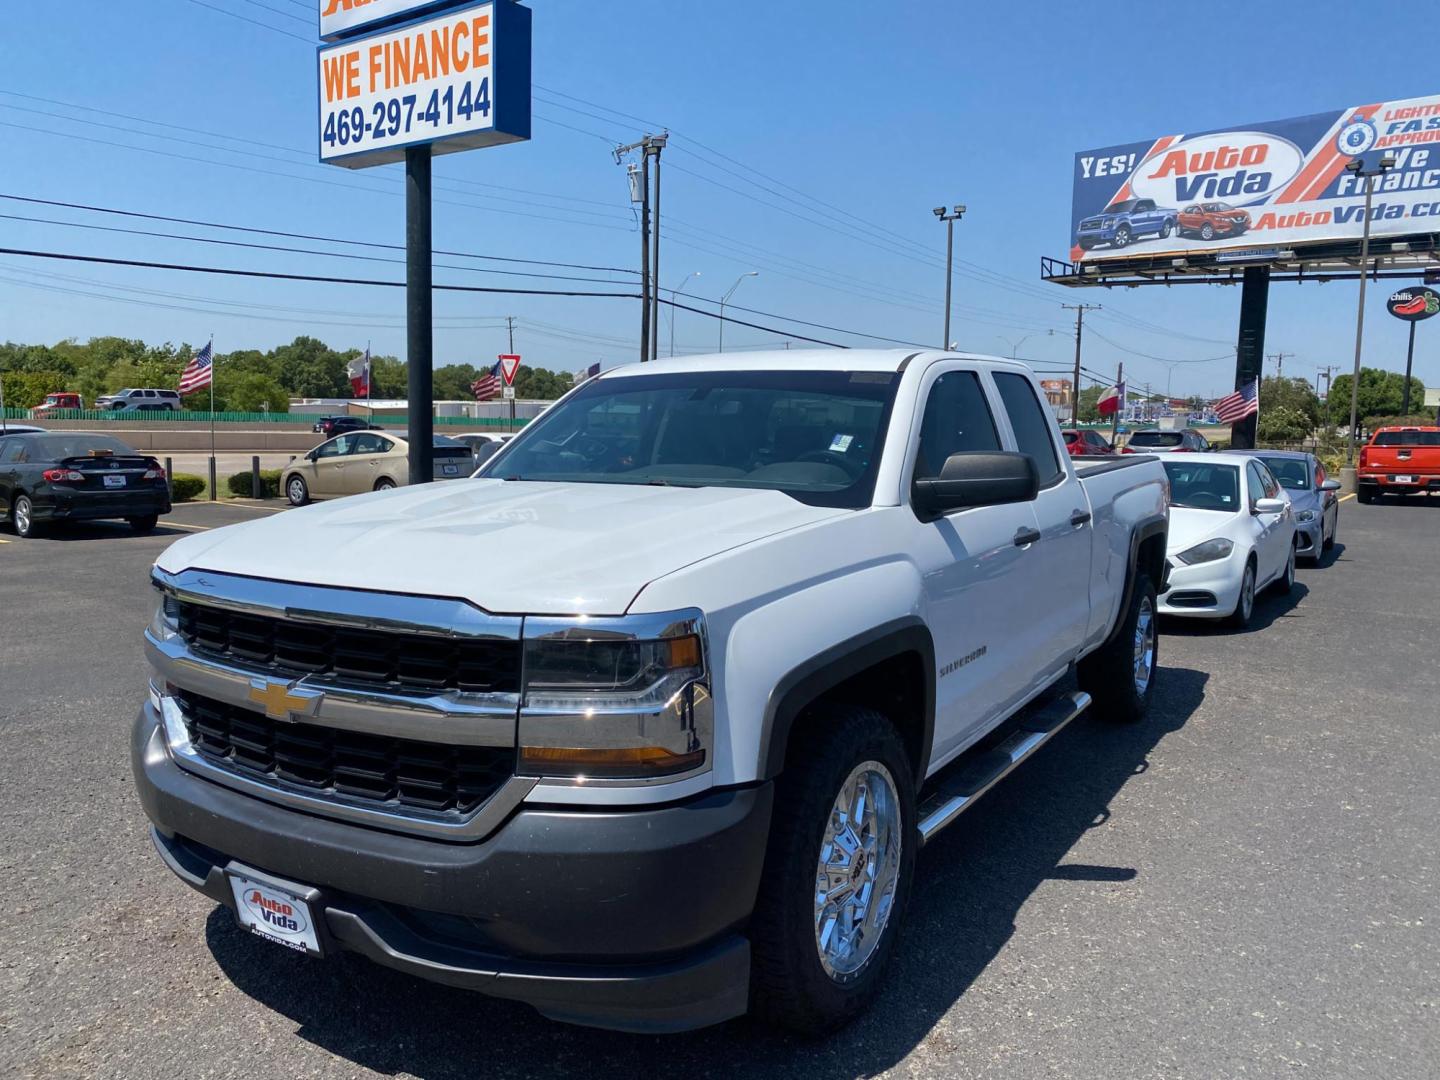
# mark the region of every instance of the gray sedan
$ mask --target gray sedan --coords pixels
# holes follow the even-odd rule
[[[1257,457],[1266,465],[1282,487],[1291,504],[1296,523],[1297,556],[1314,562],[1320,559],[1322,551],[1329,550],[1334,544],[1338,528],[1339,481],[1327,477],[1325,468],[1313,454],[1299,451],[1257,450],[1235,450],[1227,453]]]

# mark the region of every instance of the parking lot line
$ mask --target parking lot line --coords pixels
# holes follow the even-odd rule
[[[181,529],[191,531],[209,531],[215,527],[209,526],[200,526],[181,523],[165,519],[161,523],[164,527]]]
[[[4,538],[0,538],[0,544],[7,544],[13,542]]]
[[[1343,496],[1337,502],[1343,502],[1347,500],[1355,498],[1355,493],[1351,493]]]

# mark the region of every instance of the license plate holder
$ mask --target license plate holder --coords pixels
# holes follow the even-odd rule
[[[258,936],[295,951],[322,957],[324,951],[317,922],[321,911],[319,890],[283,880],[233,863],[226,871],[234,899],[236,916],[241,927]]]
[[[458,475],[458,466],[446,464],[442,466],[442,471],[443,475],[450,476]]]
[[[123,475],[103,475],[103,483],[106,488],[121,488],[126,486],[126,477]]]
[[[1391,481],[1394,483],[1405,484],[1413,484],[1416,478],[1412,475],[1396,475],[1391,477]]]

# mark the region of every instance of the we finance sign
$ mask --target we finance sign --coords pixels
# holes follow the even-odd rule
[[[1071,261],[1086,262],[1172,255],[1196,256],[1245,249],[1288,249],[1309,243],[1361,237],[1364,224],[1364,187],[1345,166],[1358,159],[1370,168],[1387,153],[1396,165],[1376,181],[1370,232],[1393,239],[1440,231],[1440,96],[1358,106],[1297,118],[1192,134],[1178,134],[1080,153],[1074,157],[1070,251]]]
[[[493,0],[411,21],[321,47],[318,54],[319,106],[319,158],[323,162],[356,168],[402,160],[408,147],[428,143],[434,155],[529,139],[531,126],[530,97],[531,12],[510,0]]]

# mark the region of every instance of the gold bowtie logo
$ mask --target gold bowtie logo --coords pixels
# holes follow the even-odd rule
[[[300,716],[314,716],[325,696],[322,692],[295,688],[284,683],[261,679],[252,680],[249,695],[249,701],[262,706],[267,716],[277,720],[292,720]]]

